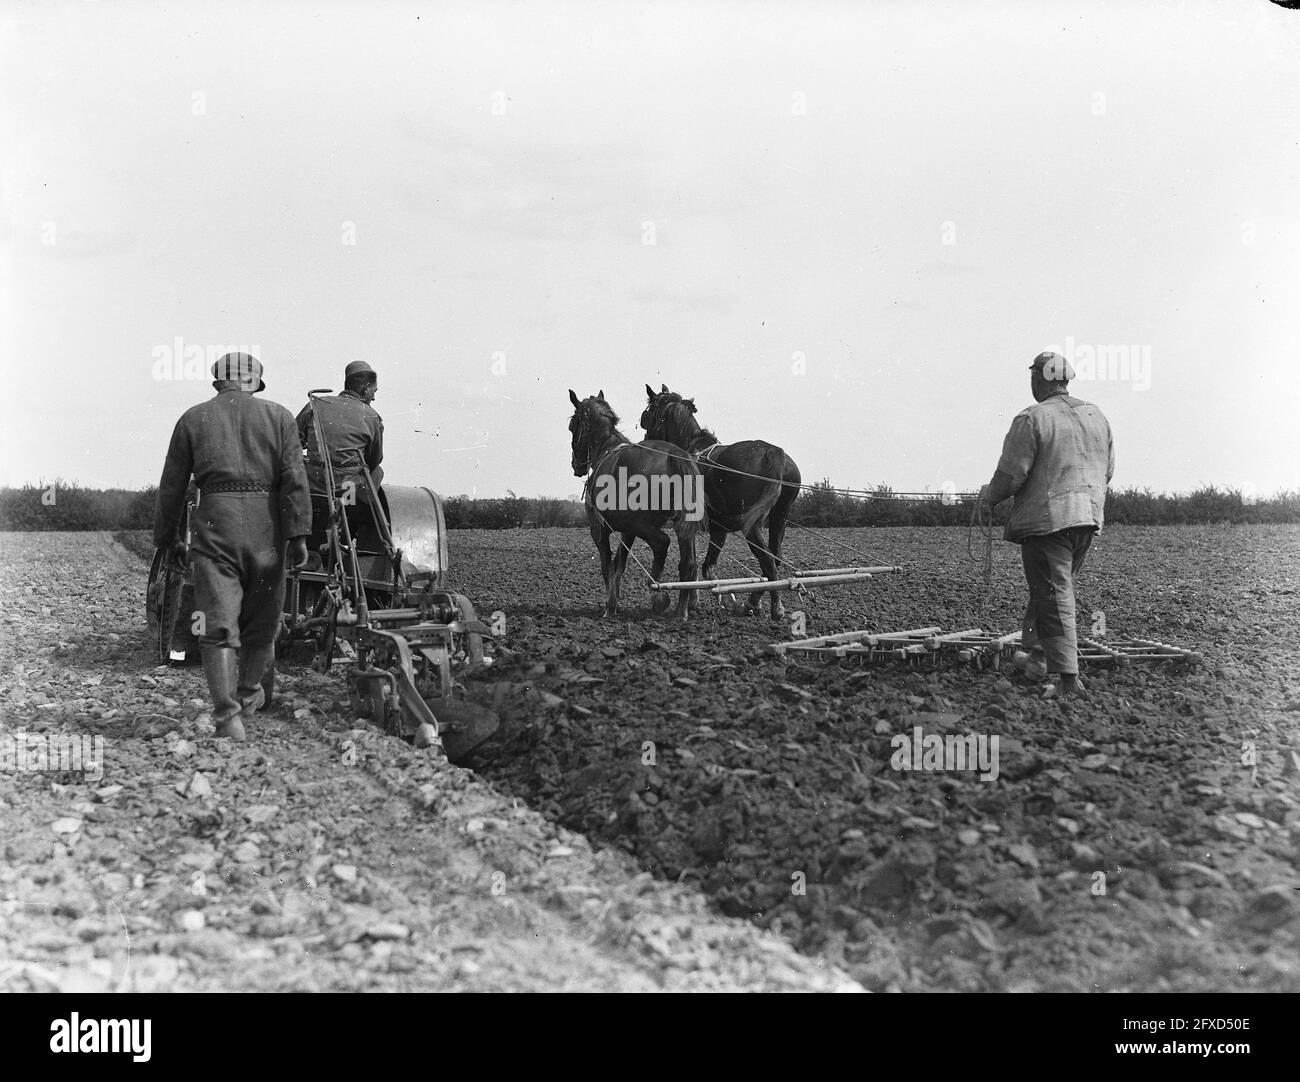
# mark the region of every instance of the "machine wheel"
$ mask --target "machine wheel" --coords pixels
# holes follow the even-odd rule
[[[155,593],[154,618],[150,624],[156,623],[155,648],[159,664],[167,664],[170,660],[172,641],[184,590],[184,574],[170,566],[163,550],[159,550],[155,557],[157,576],[154,582]]]
[[[316,648],[313,667],[322,672],[329,672],[336,635],[336,626],[332,621],[323,626],[316,636],[315,643]],[[328,594],[323,590],[312,611],[312,617],[322,616],[331,611],[331,602]]]

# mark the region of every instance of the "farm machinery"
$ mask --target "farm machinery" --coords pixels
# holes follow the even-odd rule
[[[326,455],[324,492],[312,492],[313,524],[307,567],[287,573],[283,619],[275,650],[278,661],[299,648],[311,648],[314,669],[324,672],[343,666],[352,710],[387,732],[409,739],[419,748],[442,747],[451,762],[463,762],[499,728],[494,712],[467,700],[464,678],[492,664],[484,646],[491,630],[479,620],[469,599],[448,589],[449,550],[442,504],[436,493],[425,487],[377,486],[363,466],[362,483],[338,482]],[[178,565],[166,549],[157,549],[150,567],[146,612],[161,663],[180,661],[199,650],[191,615],[195,609],[190,561]],[[192,517],[201,507],[201,494],[192,487],[177,535],[188,543]],[[318,445],[326,448],[320,415],[326,390],[310,391]],[[270,704],[275,676],[274,664],[262,682]]]
[[[977,628],[945,633],[938,625],[890,632],[854,631],[769,643],[765,653],[781,657],[808,656],[826,659],[855,659],[866,664],[900,660],[914,667],[929,666],[944,661],[957,661],[978,669],[998,669],[1021,653],[1022,632],[1000,634]],[[1133,664],[1195,666],[1202,664],[1200,654],[1151,639],[1114,639],[1103,642],[1081,636],[1078,640],[1078,656],[1082,666],[1125,667]]]

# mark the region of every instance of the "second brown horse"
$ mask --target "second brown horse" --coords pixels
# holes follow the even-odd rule
[[[659,393],[646,384],[649,401],[640,421],[650,440],[661,440],[685,449],[698,464],[703,475],[710,540],[701,575],[707,579],[717,577],[713,571],[729,531],[743,534],[766,579],[776,580],[787,518],[801,485],[801,474],[795,462],[779,447],[758,439],[724,445],[695,419],[696,404],[662,385]],[[778,620],[786,614],[778,590],[771,590],[771,617]],[[748,611],[757,612],[762,593],[751,593]],[[762,529],[767,524],[767,546],[762,545]]]

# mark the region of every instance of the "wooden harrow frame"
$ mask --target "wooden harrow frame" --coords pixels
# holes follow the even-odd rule
[[[1107,666],[1123,666],[1134,663],[1151,664],[1202,665],[1202,658],[1198,653],[1153,640],[1139,639],[1118,639],[1102,642],[1080,637],[1078,641],[1081,662],[1092,665]]]
[[[809,588],[867,580],[879,574],[900,572],[903,568],[895,566],[865,566],[836,568],[806,572],[783,579],[771,580],[756,576],[736,578],[650,583],[649,588],[654,591],[691,590],[708,590],[715,595],[751,593],[785,589],[805,590]]]
[[[975,628],[945,633],[938,625],[890,632],[854,631],[767,644],[766,651],[775,656],[811,656],[826,659],[855,659],[866,664],[901,660],[913,666],[947,660],[968,664],[976,668],[999,668],[1021,648],[1021,632],[999,634]],[[1117,639],[1102,643],[1092,639],[1079,638],[1079,658],[1082,667],[1123,666],[1138,664],[1200,665],[1201,659],[1198,653],[1147,639]]]

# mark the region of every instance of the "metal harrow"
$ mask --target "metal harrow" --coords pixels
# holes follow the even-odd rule
[[[859,660],[865,663],[901,660],[917,666],[924,660],[935,660],[942,655],[983,667],[998,667],[1004,657],[1009,657],[1020,643],[1021,632],[998,635],[975,628],[946,633],[938,625],[890,632],[856,631],[768,644],[767,652],[779,656],[794,654]]]
[[[766,652],[776,656],[812,656],[827,659],[854,659],[867,664],[889,661],[902,661],[916,667],[946,659],[978,668],[999,668],[1021,648],[1021,631],[1004,634],[973,628],[945,633],[938,625],[890,632],[854,631],[767,644]],[[1081,637],[1078,641],[1080,662],[1084,666],[1125,666],[1136,663],[1149,664],[1200,665],[1201,659],[1198,653],[1147,639],[1116,639],[1104,643]]]

